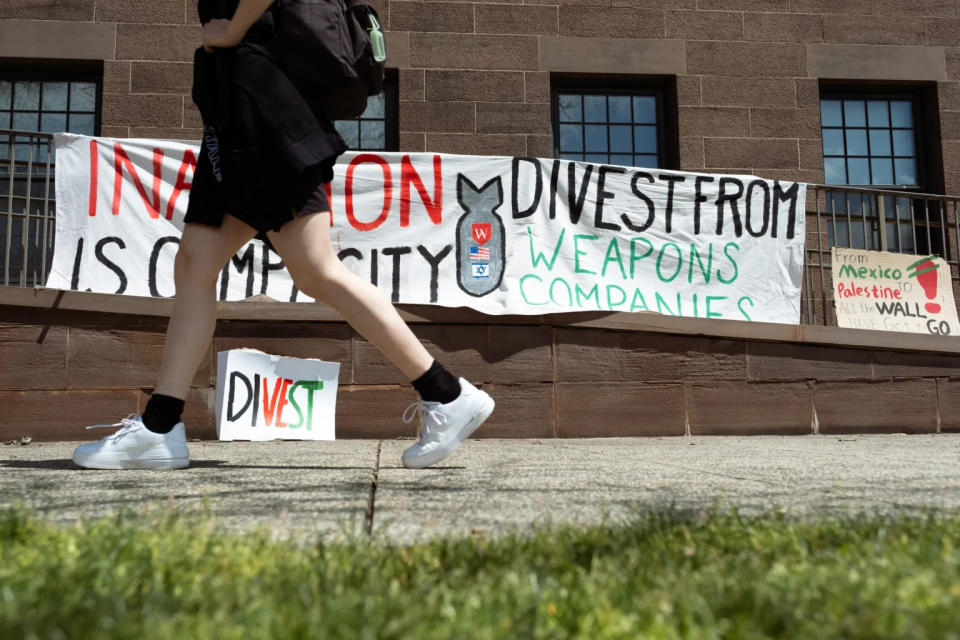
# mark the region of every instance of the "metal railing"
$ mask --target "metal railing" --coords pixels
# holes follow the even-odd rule
[[[959,197],[919,193],[902,190],[876,190],[830,185],[810,184],[808,188],[805,265],[800,323],[836,326],[831,266],[831,247],[836,246],[909,254],[921,256],[936,255],[943,257],[949,265],[954,291],[960,290],[960,228],[958,218]]]
[[[54,151],[52,134],[6,130],[0,130],[0,285],[31,287],[44,285],[52,260],[55,234]]]
[[[925,255],[937,254],[949,263],[955,291],[960,292],[960,198],[903,191],[888,191],[810,184],[806,209],[806,244],[801,313],[801,324],[836,325],[832,291],[831,246],[837,246]],[[54,159],[53,135],[44,133],[0,130],[0,285],[30,287],[44,285],[52,261],[55,233]]]

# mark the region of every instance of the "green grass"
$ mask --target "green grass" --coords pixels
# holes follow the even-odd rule
[[[495,540],[461,539],[404,547],[363,540],[306,545],[272,542],[265,533],[240,535],[219,534],[210,518],[166,513],[144,517],[124,516],[69,527],[47,524],[17,509],[0,513],[0,638],[272,638],[766,638],[960,638],[960,517],[859,518],[804,522],[774,516],[744,520],[732,513],[690,518],[669,514],[644,517],[632,525],[541,531]]]

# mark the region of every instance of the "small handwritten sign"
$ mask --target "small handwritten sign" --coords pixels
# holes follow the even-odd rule
[[[950,267],[941,257],[901,254],[834,247],[832,251],[832,271],[834,299],[839,327],[952,336],[960,336],[960,327],[951,284]]]
[[[263,441],[280,439],[299,440],[335,440],[335,408],[340,364],[318,360],[293,358],[267,354],[260,351],[241,349],[218,353],[217,400],[217,430],[219,439],[224,441],[239,440]]]

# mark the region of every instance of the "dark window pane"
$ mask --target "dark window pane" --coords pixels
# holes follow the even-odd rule
[[[37,131],[39,124],[39,114],[36,112],[14,113],[13,118],[12,126],[14,130],[25,131]]]
[[[382,93],[369,98],[367,107],[361,117],[361,118],[368,119],[372,118],[379,119],[385,118],[385,100],[384,95]]]
[[[572,161],[583,161],[583,155],[575,153],[561,153],[560,158],[565,160]]]
[[[51,113],[42,113],[41,118],[40,131],[50,133],[55,133],[67,131],[67,114]]]
[[[583,120],[582,105],[582,97],[579,95],[573,95],[561,94],[559,97],[559,118],[560,122],[578,122]]]
[[[908,101],[893,101],[890,103],[891,109],[892,127],[913,127],[913,112],[912,103]]]
[[[891,158],[874,158],[871,160],[872,180],[872,184],[879,185],[894,185],[893,172],[893,163]]]
[[[621,123],[631,123],[631,99],[627,96],[610,96],[609,100],[610,122]]]
[[[888,156],[892,155],[889,129],[872,129],[869,134],[870,140],[870,152],[872,156]]]
[[[560,152],[583,152],[582,127],[579,125],[560,125]]]
[[[584,99],[585,122],[607,122],[606,101],[606,96],[586,95]]]
[[[385,124],[383,121],[372,120],[374,121],[362,121],[361,125],[360,148],[370,150],[384,150],[386,147]]]
[[[915,159],[901,159],[899,158],[895,160],[896,172],[896,183],[899,185],[910,186],[914,186],[918,184],[917,175],[917,167]]]
[[[844,137],[842,129],[823,129],[823,154],[829,156],[833,156],[844,155],[845,151]]]
[[[633,98],[634,118],[634,123],[647,124],[657,124],[656,111],[656,98],[652,96],[637,96]]]
[[[869,161],[865,158],[848,158],[848,183],[852,185],[870,185]]]
[[[94,114],[70,114],[69,119],[69,126],[68,131],[74,133],[92,136],[95,132]]]
[[[630,166],[633,164],[633,156],[629,154],[611,154],[610,158],[610,162],[617,165]]]
[[[341,120],[335,122],[335,127],[344,140],[348,147],[355,149],[359,146],[359,122],[352,120],[345,121]]]
[[[9,82],[0,82],[0,111],[11,109],[12,88],[12,84]]]
[[[653,155],[637,155],[635,162],[637,167],[650,168],[659,168],[659,161],[657,156]]]
[[[584,155],[587,162],[595,163],[604,164],[608,163],[609,156],[605,153],[599,154],[589,154],[589,153]]]
[[[912,130],[893,130],[893,141],[894,155],[901,156],[915,156],[915,150],[914,134]]]
[[[608,150],[607,131],[607,127],[603,125],[585,125],[586,145],[586,152],[605,152]]]
[[[13,86],[13,108],[16,110],[30,110],[37,111],[40,107],[40,82],[15,82]]]
[[[844,110],[845,126],[850,127],[866,127],[865,101],[860,100],[844,100]]]
[[[657,146],[657,131],[655,126],[639,126],[634,128],[634,139],[635,151],[641,153],[656,153],[658,149]]]
[[[67,111],[68,86],[69,86],[67,82],[43,82],[42,110]]]
[[[888,101],[868,101],[868,108],[869,126],[874,127],[889,127]]]
[[[826,158],[824,161],[825,175],[825,181],[829,184],[846,184],[847,180],[845,162],[844,158]]]
[[[867,140],[866,131],[862,129],[847,129],[846,136],[847,154],[851,156],[867,156]]]
[[[827,127],[839,127],[843,126],[842,109],[842,102],[838,100],[821,100],[821,118],[822,126]]]
[[[633,153],[631,134],[632,127],[628,125],[612,125],[610,128],[610,136],[611,152],[616,153]]]
[[[71,111],[86,111],[91,112],[95,111],[96,97],[96,87],[95,83],[77,82],[71,83],[70,107]]]

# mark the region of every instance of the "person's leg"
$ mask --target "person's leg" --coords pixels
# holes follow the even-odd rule
[[[446,458],[489,417],[495,407],[492,398],[463,379],[454,377],[432,358],[399,315],[385,294],[369,282],[348,270],[337,257],[330,239],[328,214],[322,213],[294,218],[279,231],[268,234],[299,289],[307,294],[332,306],[360,333],[372,343],[406,375],[421,396],[421,402],[410,406],[417,409],[416,414],[405,412],[404,420],[408,422],[417,414],[420,418],[420,440],[403,453],[403,462],[406,467],[420,468],[439,462]]]
[[[295,217],[278,231],[268,233],[271,242],[282,258],[296,285],[303,292],[334,307],[348,323],[375,346],[412,381],[426,373],[433,363],[433,359],[397,312],[387,297],[370,282],[356,275],[344,266],[337,256],[331,242],[329,228],[329,213]]]
[[[157,389],[148,402],[143,417],[131,416],[113,424],[99,425],[105,427],[122,427],[119,431],[97,442],[82,444],[75,449],[73,459],[78,466],[100,469],[179,469],[189,465],[189,452],[186,444],[185,429],[179,419],[189,386],[214,330],[216,318],[216,281],[222,265],[256,233],[251,227],[228,215],[220,228],[196,224],[186,224],[175,263],[176,300],[168,327]]]

